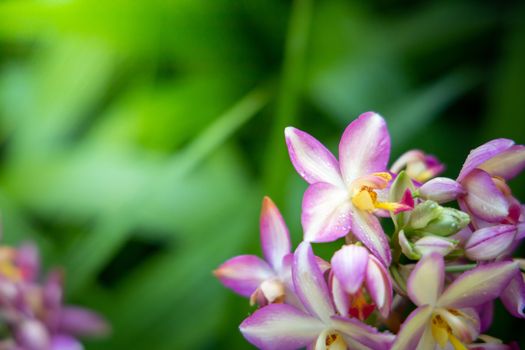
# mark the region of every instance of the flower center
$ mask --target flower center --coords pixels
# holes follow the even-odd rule
[[[364,211],[371,212],[378,209],[383,209],[389,211],[397,212],[410,209],[412,209],[401,203],[391,202],[382,202],[378,200],[377,189],[383,189],[387,187],[392,178],[391,174],[384,172],[374,173],[370,175],[359,178],[352,184],[352,188],[354,188],[354,192],[351,199],[354,206],[359,209]]]
[[[355,295],[351,296],[349,314],[353,317],[357,318],[362,321],[366,320],[375,309],[375,304],[369,300],[363,291],[359,290]]]
[[[20,281],[23,277],[22,271],[15,265],[14,260],[16,255],[16,251],[14,249],[6,248],[1,247],[0,250],[0,275],[14,282]]]
[[[431,329],[432,335],[441,348],[445,348],[448,342],[454,347],[454,350],[467,350],[466,346],[457,338],[454,336],[453,331],[449,324],[447,322],[440,314],[437,314],[432,317],[431,324]]]
[[[320,334],[316,344],[315,349],[338,350],[347,350],[347,345],[342,336],[338,332],[332,331],[325,331]]]

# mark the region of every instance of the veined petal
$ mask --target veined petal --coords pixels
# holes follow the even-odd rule
[[[345,291],[351,294],[355,294],[362,286],[367,268],[369,257],[368,251],[363,247],[355,245],[345,245],[333,255],[331,262],[333,272],[336,278],[340,281],[342,286]]]
[[[381,333],[375,328],[365,324],[353,318],[349,318],[338,316],[332,316],[332,324],[334,328],[342,333],[352,340],[358,346],[350,347],[352,349],[356,348],[371,349],[376,350],[389,349],[394,339],[394,335],[387,333]]]
[[[327,183],[320,182],[309,186],[304,195],[302,205],[302,211],[301,220],[304,232],[304,240],[312,242],[326,242],[333,241],[347,234],[350,229],[350,222],[349,213],[350,202],[348,198],[348,192],[345,190]]]
[[[421,197],[428,200],[432,200],[439,203],[445,203],[456,199],[460,195],[462,195],[466,193],[461,184],[451,179],[442,177],[438,177],[428,181],[419,188],[419,192]]]
[[[418,344],[430,320],[433,310],[432,306],[426,305],[425,306],[421,306],[416,309],[410,314],[401,327],[400,331],[397,335],[396,339],[391,349],[392,350],[414,350]]]
[[[263,281],[274,276],[274,272],[271,268],[265,261],[258,257],[253,255],[242,255],[230,259],[221,265],[218,269],[214,271],[214,275],[219,279],[224,286],[243,296],[248,297],[254,292]]]
[[[514,145],[514,141],[507,139],[501,138],[499,139],[492,140],[478,147],[470,152],[463,166],[457,179],[457,181],[461,181],[465,177],[473,170],[488,160],[500,154]]]
[[[261,244],[264,256],[270,265],[277,271],[281,271],[284,256],[291,252],[291,244],[288,229],[278,209],[269,197],[264,197],[261,214],[260,221]]]
[[[516,233],[516,227],[513,225],[497,225],[483,228],[475,231],[470,237],[465,246],[465,253],[469,259],[480,261],[485,260],[492,260],[498,257],[506,251],[508,247],[513,244]]]
[[[503,291],[501,295],[501,299],[506,309],[514,316],[520,318],[525,318],[525,284],[523,275],[518,271],[516,271],[515,275],[512,279],[508,285]]]
[[[323,274],[320,270],[311,246],[308,242],[302,242],[294,253],[294,260],[292,268],[292,273],[295,289],[298,296],[305,307],[312,315],[316,315],[326,323],[335,312]]]
[[[509,213],[509,204],[501,192],[494,183],[491,176],[486,171],[475,169],[466,176],[462,182],[467,194],[464,198],[465,202],[474,215],[475,215],[486,221],[493,222],[497,222],[503,220]]]
[[[316,139],[307,133],[292,127],[286,127],[285,132],[286,142],[291,161],[297,171],[307,182],[311,184],[319,182],[326,182],[335,185],[342,185],[342,179],[339,168],[339,163],[330,151]]]
[[[361,241],[385,266],[389,266],[391,262],[391,252],[388,240],[378,220],[374,215],[358,209],[352,206],[351,209],[350,223],[352,232],[360,242]]]
[[[306,346],[315,340],[325,327],[321,321],[291,306],[284,304],[272,304],[258,310],[252,315],[243,321],[239,327],[241,332],[248,341],[260,349],[291,350],[301,348]]]
[[[372,174],[372,173],[385,171],[390,155],[390,138],[385,121],[380,115],[373,112],[368,112],[361,115],[347,127],[342,136],[339,146],[339,150],[340,166],[344,181],[348,185],[355,179],[361,176]]]
[[[387,318],[390,312],[392,303],[393,295],[392,283],[386,269],[378,259],[371,255],[370,254],[366,275],[366,286],[371,298],[377,306],[381,314],[385,318]]]
[[[443,257],[437,253],[431,253],[431,254],[424,256],[416,265],[409,277],[407,282],[407,286],[409,297],[415,304],[419,306],[427,304],[434,305],[438,299],[443,289],[445,273],[445,269]]]
[[[525,146],[521,145],[515,145],[496,156],[488,160],[479,166],[480,169],[484,170],[491,175],[501,177],[507,180],[511,179],[520,173],[525,167]]]
[[[480,305],[498,297],[504,288],[505,288],[516,271],[517,267],[517,263],[505,261],[480,266],[464,273],[457,278],[444,292],[438,300],[439,307],[451,307],[455,308],[472,307]]]

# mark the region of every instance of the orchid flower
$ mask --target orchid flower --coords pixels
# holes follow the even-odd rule
[[[473,307],[481,305],[499,296],[514,275],[517,267],[517,263],[509,262],[500,262],[479,266],[462,274],[444,290],[445,276],[445,263],[441,254],[433,253],[422,258],[416,265],[407,282],[408,296],[418,306],[408,317],[404,323],[391,350],[406,350],[417,349],[426,350],[437,349],[438,344],[442,350],[448,345],[457,350],[463,350],[479,336],[480,326],[479,316]]]
[[[370,315],[373,310],[377,307],[384,318],[388,317],[392,303],[392,284],[388,272],[375,256],[369,253],[367,249],[361,246],[353,244],[344,246],[333,255],[331,262],[332,270],[333,274],[332,279],[332,291],[335,305],[340,315],[356,317],[363,321]]]
[[[398,158],[391,167],[390,170],[392,173],[397,174],[404,169],[409,177],[418,182],[423,183],[443,172],[445,168],[443,164],[434,156],[425,154],[423,151],[417,150],[409,150]]]
[[[63,305],[63,291],[61,273],[54,271],[43,284],[38,282],[40,262],[37,248],[31,244],[25,244],[17,249],[4,246],[0,247],[0,313],[2,317],[2,321],[13,334],[0,342],[0,348],[4,349],[59,350],[82,350],[83,346],[76,337],[102,335],[108,332],[109,326],[100,316],[93,312],[83,308]]]
[[[266,260],[253,255],[243,255],[232,258],[221,265],[214,273],[222,283],[236,293],[249,298],[252,304],[257,303],[262,306],[271,303],[284,301],[286,297],[292,297],[290,270],[291,257],[291,244],[288,229],[277,207],[269,197],[265,197],[263,201],[260,219],[260,229],[262,250]]]
[[[521,212],[521,208],[518,201],[513,197],[506,181],[511,179],[520,173],[525,167],[525,145],[515,145],[513,141],[508,139],[496,139],[486,143],[471,151],[460,172],[456,181],[460,183],[466,191],[466,195],[460,196],[459,200],[462,207],[467,209],[478,219],[483,227],[483,222],[492,223],[507,223],[516,224]]]
[[[337,315],[323,274],[319,267],[309,242],[302,242],[294,254],[292,273],[295,289],[305,311],[287,304],[272,304],[259,309],[252,315],[243,321],[240,327],[241,332],[249,342],[261,349],[275,349],[281,350],[296,349],[308,346],[310,349],[321,350],[341,350],[349,348],[363,350],[377,350],[388,349],[393,339],[392,335],[379,332],[374,328],[352,318],[348,318]]]
[[[350,231],[387,267],[391,261],[391,254],[388,240],[374,212],[381,210],[397,211],[408,210],[404,204],[380,201],[380,192],[388,186],[392,177],[386,170],[390,152],[390,138],[384,119],[376,113],[368,112],[363,114],[349,125],[344,132],[339,145],[339,163],[327,148],[309,134],[291,127],[286,128],[285,135],[290,158],[296,170],[310,185],[304,194],[301,219],[304,231],[304,240],[310,242],[329,242],[344,236]]]

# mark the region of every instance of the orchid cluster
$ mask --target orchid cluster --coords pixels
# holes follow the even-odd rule
[[[63,305],[63,279],[61,271],[57,270],[52,271],[42,283],[40,279],[40,260],[36,247],[31,244],[25,244],[16,249],[8,246],[0,246],[0,350],[82,350],[83,346],[76,337],[104,335],[108,330],[108,325],[100,316],[93,312],[80,307]]]
[[[525,207],[513,196],[507,181],[519,174],[525,167],[525,147],[507,139],[492,140],[471,151],[456,179],[437,177],[445,168],[436,158],[418,150],[408,151],[387,169],[390,153],[390,138],[384,118],[370,111],[353,121],[344,132],[339,145],[339,160],[314,137],[293,127],[285,128],[285,138],[292,164],[309,186],[304,194],[301,219],[304,234],[303,241],[293,253],[287,227],[278,209],[269,197],[264,197],[260,222],[261,243],[264,259],[251,255],[232,257],[214,272],[223,284],[259,308],[240,325],[240,331],[249,342],[261,349],[294,349],[306,347],[314,350],[370,349],[421,350],[444,349],[511,349],[516,347],[484,334],[491,325],[494,299],[500,298],[509,313],[518,318],[524,318],[525,299],[524,262],[511,256],[525,235]],[[343,238],[342,245],[327,262],[314,254],[312,243],[332,242]],[[392,220],[392,234],[386,234],[379,220]]]

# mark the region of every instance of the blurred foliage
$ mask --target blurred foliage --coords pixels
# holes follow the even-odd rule
[[[5,242],[14,243],[30,239],[38,241],[47,265],[63,265],[67,272],[68,298],[102,311],[114,326],[112,337],[87,344],[90,349],[126,349],[249,348],[236,327],[251,310],[245,301],[220,286],[210,272],[225,259],[243,253],[259,253],[257,218],[263,193],[274,198],[289,223],[295,243],[300,240],[300,200],[305,186],[289,165],[283,140],[283,127],[291,124],[306,129],[334,148],[344,126],[363,111],[376,110],[388,119],[396,157],[407,148],[418,147],[437,155],[449,165],[446,175],[455,177],[468,151],[487,139],[506,136],[525,144],[525,10],[524,3],[468,0],[424,2],[375,0],[370,2],[294,0],[190,1],[0,0],[0,204]],[[522,324],[500,314],[494,333],[506,340],[515,339]],[[525,199],[525,176],[511,183],[518,197]]]

